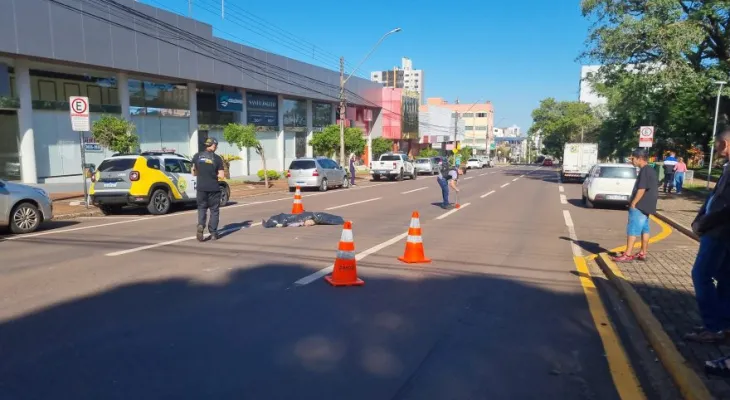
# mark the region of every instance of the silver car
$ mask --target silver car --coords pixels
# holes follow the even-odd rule
[[[39,227],[42,222],[51,220],[53,216],[52,211],[52,202],[48,193],[43,189],[27,185],[0,180],[0,226],[9,228],[12,233],[20,234],[33,232]]]
[[[299,158],[291,162],[287,174],[288,184],[290,192],[295,191],[296,187],[307,188],[305,187],[317,188],[321,191],[326,191],[331,187],[335,187],[340,186],[347,189],[351,184],[347,176],[347,171],[330,158],[318,157],[316,158]]]
[[[418,174],[429,174],[434,175],[439,172],[439,167],[437,162],[432,158],[417,158],[415,161],[415,167]]]

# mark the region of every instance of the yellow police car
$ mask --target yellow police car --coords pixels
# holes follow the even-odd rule
[[[160,215],[168,213],[175,203],[192,204],[196,203],[196,177],[192,175],[192,162],[187,158],[179,154],[163,152],[144,152],[140,154],[116,154],[104,160],[92,176],[92,184],[90,190],[91,202],[107,215],[117,213],[125,206],[144,206],[151,214]],[[230,196],[230,187],[222,180],[219,184],[221,191],[221,206],[226,206]]]

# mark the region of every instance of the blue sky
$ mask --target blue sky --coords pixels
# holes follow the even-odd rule
[[[458,97],[462,103],[490,100],[494,105],[496,126],[519,125],[525,132],[531,123],[530,113],[544,97],[554,97],[561,100],[577,100],[580,66],[575,60],[583,49],[589,23],[580,15],[579,0],[555,0],[489,1],[467,0],[456,2],[398,2],[379,0],[364,2],[348,2],[329,0],[302,1],[280,0],[263,1],[241,0],[225,0],[225,20],[220,17],[221,0],[193,0],[193,17],[214,25],[215,35],[336,70],[339,56],[344,56],[350,66],[354,67],[384,33],[396,27],[402,27],[403,31],[387,39],[357,73],[368,76],[370,71],[388,69],[400,64],[401,56],[412,58],[415,68],[425,70],[425,97],[442,97],[452,102]],[[147,4],[188,15],[188,0],[141,0]]]

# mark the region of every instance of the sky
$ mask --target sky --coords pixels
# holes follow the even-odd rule
[[[490,101],[494,104],[495,124],[499,128],[517,124],[525,133],[532,123],[531,112],[543,98],[552,97],[562,100],[578,100],[580,64],[576,59],[584,49],[590,23],[580,15],[580,0],[520,0],[507,1],[464,0],[456,2],[398,2],[379,0],[364,2],[347,2],[331,0],[296,1],[288,0],[254,1],[248,0],[192,0],[192,18],[214,25],[214,35],[306,62],[337,70],[340,56],[345,56],[348,74],[359,63],[383,34],[397,27],[403,30],[387,38],[357,72],[358,76],[369,77],[370,72],[400,66],[401,57],[410,57],[415,68],[424,70],[425,97],[441,97],[453,103],[457,98],[463,104]],[[188,0],[141,0],[150,5],[188,16]],[[221,19],[221,1],[226,5]]]

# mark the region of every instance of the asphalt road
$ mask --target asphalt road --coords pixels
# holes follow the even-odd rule
[[[360,276],[366,283],[364,287],[332,288],[321,279],[333,262],[342,227],[261,228],[262,219],[291,209],[292,196],[283,193],[252,198],[221,209],[221,222],[231,232],[217,242],[196,242],[194,209],[159,217],[132,215],[55,222],[36,234],[0,238],[0,399],[524,399],[549,397],[563,399],[615,399],[619,397],[573,261],[576,251],[584,255],[622,245],[625,240],[625,210],[588,210],[579,205],[580,185],[560,185],[553,169],[519,166],[471,171],[461,178],[460,210],[447,212],[433,204],[441,200],[435,176],[400,182],[370,182],[349,190],[303,193],[305,210],[332,212],[352,221]],[[396,259],[402,255],[411,212],[420,211],[424,245],[432,264],[406,265]]]

